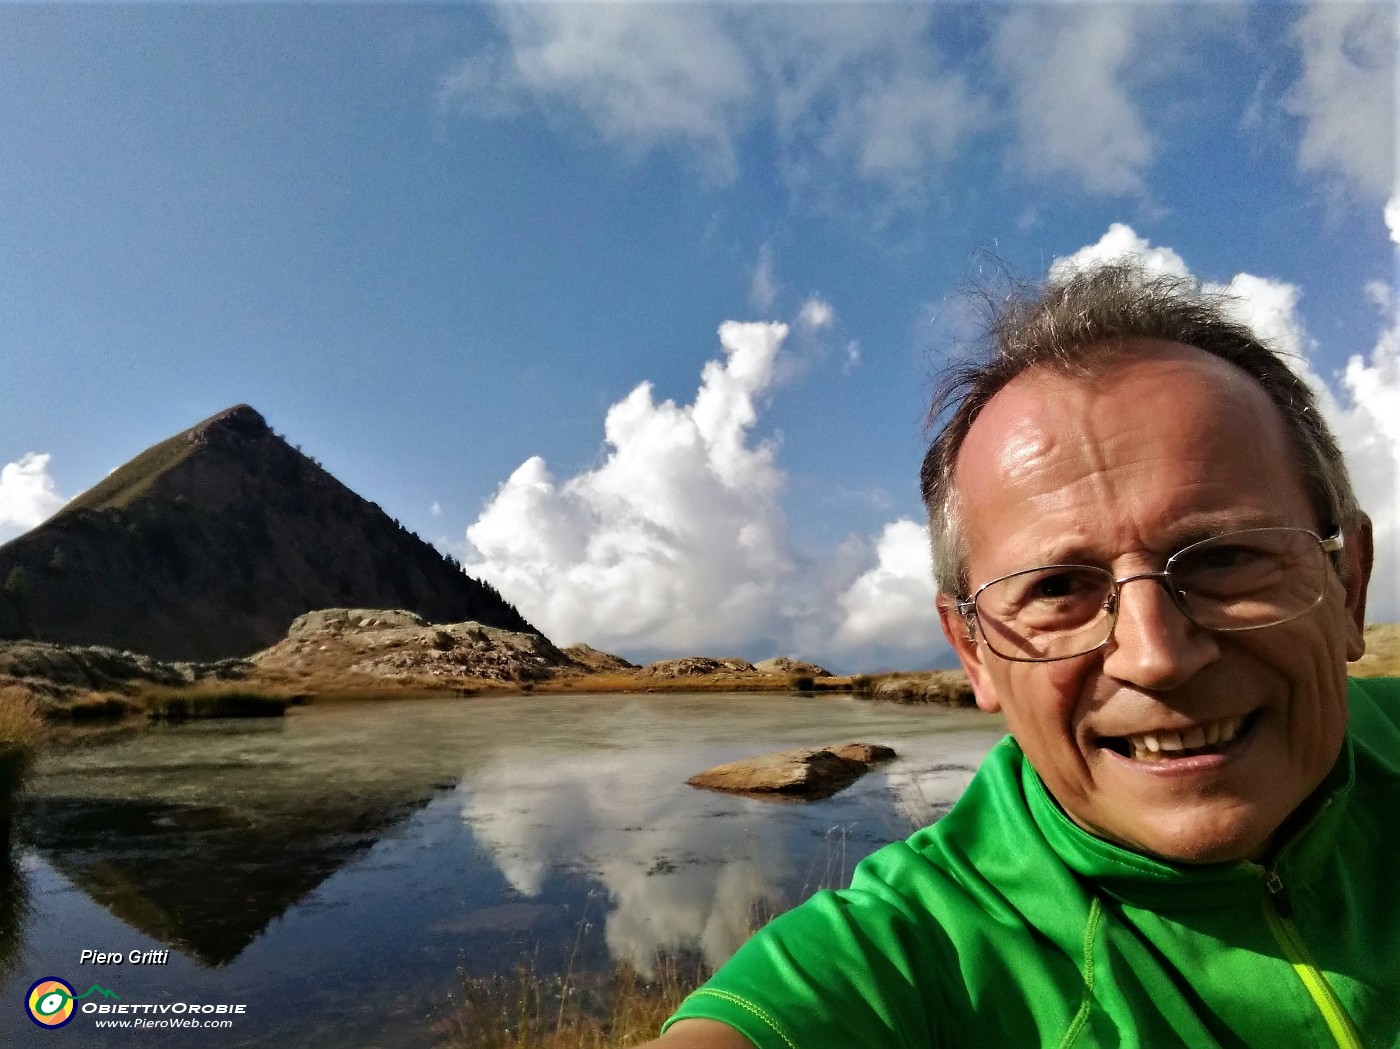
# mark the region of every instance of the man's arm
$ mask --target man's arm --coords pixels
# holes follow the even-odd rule
[[[672,1025],[662,1037],[642,1045],[637,1049],[754,1049],[753,1044],[729,1025],[713,1020],[695,1018],[681,1020]]]

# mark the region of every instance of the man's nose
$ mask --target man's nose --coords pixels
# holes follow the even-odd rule
[[[1144,574],[1119,581],[1117,617],[1103,663],[1106,674],[1144,689],[1166,691],[1183,684],[1220,655],[1215,633],[1193,624],[1169,594],[1170,580],[1158,574]]]

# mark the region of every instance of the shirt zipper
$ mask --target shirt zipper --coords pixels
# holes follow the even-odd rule
[[[1269,869],[1264,874],[1265,900],[1264,913],[1274,937],[1320,1013],[1339,1049],[1363,1049],[1359,1036],[1351,1020],[1326,979],[1313,962],[1292,919],[1292,907],[1277,869]]]

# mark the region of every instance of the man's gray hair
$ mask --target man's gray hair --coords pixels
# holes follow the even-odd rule
[[[1139,261],[1114,262],[1049,280],[1040,288],[1022,289],[1008,297],[985,330],[985,358],[950,371],[939,383],[928,416],[931,425],[947,410],[953,410],[928,449],[921,469],[921,493],[928,513],[936,584],[946,596],[967,596],[964,539],[953,478],[959,452],[975,419],[992,397],[1016,377],[1034,367],[1088,380],[1103,373],[1130,339],[1158,339],[1195,347],[1233,364],[1254,378],[1280,411],[1305,485],[1324,531],[1353,524],[1360,512],[1339,446],[1321,414],[1313,393],[1283,357],[1244,325],[1229,318],[1230,296],[1205,293],[1193,278],[1148,274]]]

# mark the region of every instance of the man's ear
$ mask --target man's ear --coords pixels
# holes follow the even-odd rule
[[[978,644],[973,618],[958,613],[956,600],[941,593],[937,596],[936,605],[942,632],[951,645],[971,683],[978,707],[987,713],[996,713],[1001,709],[994,684],[986,671],[981,649]]]
[[[1364,627],[1367,590],[1374,559],[1374,552],[1372,524],[1368,516],[1360,514],[1358,520],[1345,531],[1345,542],[1342,552],[1342,580],[1345,590],[1345,606],[1347,614],[1347,659],[1354,662],[1365,653]]]

